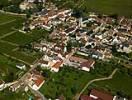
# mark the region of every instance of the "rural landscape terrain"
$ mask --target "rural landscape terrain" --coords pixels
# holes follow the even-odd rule
[[[132,0],[0,0],[0,100],[132,100],[132,29]]]

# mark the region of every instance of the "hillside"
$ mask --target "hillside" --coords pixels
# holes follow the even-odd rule
[[[51,1],[55,2],[59,7],[61,5],[62,6],[74,8],[78,8],[82,10],[82,11],[88,13],[86,12],[93,11],[98,13],[109,14],[118,14],[116,15],[131,17],[132,15],[132,0],[55,0],[57,1],[53,0]]]

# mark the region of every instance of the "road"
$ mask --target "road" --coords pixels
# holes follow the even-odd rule
[[[26,14],[21,14],[9,12],[3,11],[5,10],[0,10],[0,13],[3,13],[13,15],[22,16],[26,16]]]
[[[49,100],[39,91],[35,90],[30,87],[29,88],[34,95],[41,98],[41,100]]]
[[[88,81],[88,82],[78,95],[75,100],[79,100],[79,99],[81,95],[88,87],[90,85],[94,82],[106,80],[112,79],[115,74],[116,73],[118,69],[117,68],[111,73],[112,74],[107,77],[103,78],[94,79],[90,81]]]

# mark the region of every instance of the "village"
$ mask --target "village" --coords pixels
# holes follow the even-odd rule
[[[120,17],[114,18],[110,16],[104,15],[99,16],[97,13],[90,12],[88,16],[84,17],[77,18],[75,17],[72,9],[59,9],[52,3],[45,3],[45,7],[39,12],[29,18],[29,22],[28,26],[24,25],[20,31],[25,34],[29,34],[25,31],[30,31],[36,29],[42,29],[49,32],[48,40],[44,39],[39,42],[35,42],[31,43],[33,49],[38,50],[44,55],[33,64],[29,66],[32,68],[26,73],[25,73],[23,77],[10,84],[5,84],[4,81],[0,81],[0,91],[9,86],[11,91],[16,91],[21,88],[24,88],[25,91],[31,90],[32,91],[38,91],[46,81],[44,76],[37,70],[38,65],[42,69],[46,69],[54,73],[58,73],[63,66],[69,66],[74,68],[80,71],[84,71],[88,73],[92,70],[96,69],[95,65],[97,60],[105,61],[109,61],[111,59],[117,59],[120,61],[125,58],[121,58],[113,54],[113,52],[130,54],[132,51],[132,20],[124,17]],[[127,100],[126,98],[122,98],[117,96],[114,96],[106,91],[101,91],[96,89],[92,89],[89,95],[82,94],[78,99],[81,100]],[[20,8],[23,10],[29,9],[33,7],[33,0],[26,0],[20,4]],[[16,67],[22,70],[26,70],[26,65],[22,64],[18,64]],[[45,100],[47,99],[39,94],[35,93],[41,97],[37,100]],[[128,57],[127,63],[132,64]],[[62,99],[55,99],[58,100],[64,100]]]

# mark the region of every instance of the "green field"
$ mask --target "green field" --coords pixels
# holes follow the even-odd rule
[[[15,33],[4,38],[3,40],[14,43],[20,45],[22,45],[30,43],[32,40],[32,38],[30,36],[23,33],[17,32],[15,32]]]
[[[36,54],[26,54],[26,52],[23,52],[20,50],[19,49],[20,46],[23,46],[32,42],[35,41],[39,40],[41,38],[47,38],[46,36],[48,35],[46,31],[42,30],[33,30],[33,31],[29,33],[24,33],[26,34],[16,31],[22,28],[22,25],[25,19],[25,18],[21,16],[17,16],[11,15],[0,13],[0,53],[4,54],[13,58],[15,58],[19,60],[19,61],[21,60],[29,64],[31,64],[40,56]]]
[[[62,95],[67,98],[65,99],[67,100],[72,100],[75,96],[75,95],[81,91],[88,81],[89,81],[97,77],[97,76],[91,74],[87,72],[78,70],[70,67],[66,67],[62,68],[58,73],[52,73],[51,76],[47,81],[41,88],[40,90],[41,92],[42,93],[47,97],[55,99],[56,98]]]
[[[114,14],[126,16],[131,17],[132,15],[132,0],[65,0],[57,1],[51,0],[54,2],[59,6],[65,7],[64,6],[73,8],[77,7],[78,8],[83,12],[87,13],[92,11],[102,14],[100,13],[105,14]]]
[[[93,11],[101,13],[110,14],[116,14],[121,15],[132,16],[132,0],[85,0],[84,5],[86,7],[87,11]]]
[[[17,66],[14,66],[18,63],[14,61],[13,61],[9,58],[4,57],[6,56],[0,55],[0,79],[4,80],[5,82],[9,82],[14,80],[18,78],[19,77],[17,75],[21,72],[23,72],[19,69],[15,67]]]
[[[92,83],[92,87],[101,88],[111,92],[111,93],[116,94],[118,92],[125,96],[131,96],[132,98],[132,89],[131,88],[132,84],[132,80],[131,76],[125,74],[120,72],[118,72],[114,75],[113,79],[104,81],[96,82],[93,84]]]
[[[19,16],[14,16],[0,13],[0,36],[4,35],[13,31],[14,31],[13,28],[17,29],[23,26],[22,25],[22,24],[24,20],[24,18]]]

